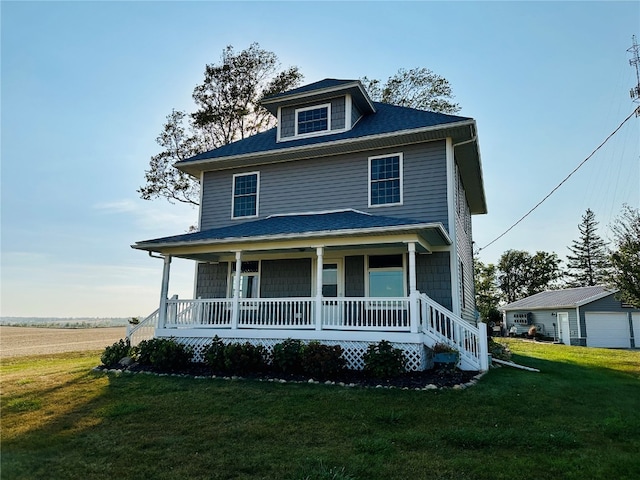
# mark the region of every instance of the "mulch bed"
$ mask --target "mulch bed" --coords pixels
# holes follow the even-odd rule
[[[314,378],[313,381],[324,383],[328,381],[335,384],[364,387],[386,387],[420,389],[432,385],[438,388],[451,388],[457,385],[466,384],[474,380],[479,372],[475,371],[464,371],[453,368],[433,368],[433,369],[417,372],[407,372],[397,377],[381,379],[371,377],[361,371],[345,370],[336,376],[329,379],[325,378]],[[170,374],[187,375],[197,377],[240,378],[227,373],[214,371],[203,363],[192,363],[189,367],[178,371],[166,372],[160,371],[151,367],[135,363],[127,367],[117,367],[118,370],[134,372],[150,372],[160,374]],[[309,376],[299,375],[291,375],[266,371],[258,374],[243,375],[242,378],[266,381],[310,382]],[[108,367],[100,366],[99,370],[108,371]]]

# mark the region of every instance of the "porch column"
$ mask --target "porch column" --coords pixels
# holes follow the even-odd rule
[[[317,247],[316,251],[317,255],[316,289],[316,301],[315,316],[316,330],[322,330],[322,296],[323,274],[323,247]]]
[[[239,306],[240,286],[241,282],[242,252],[240,251],[235,252],[236,264],[234,280],[234,285],[233,289],[234,293],[232,308],[231,329],[238,329],[239,310],[240,312]]]
[[[415,242],[408,242],[409,264],[409,291],[410,295],[409,299],[410,303],[410,329],[411,333],[418,333],[419,314],[418,305],[418,298],[416,274],[416,247]]]
[[[159,317],[159,321],[158,328],[164,328],[166,324],[167,320],[167,310],[168,290],[170,274],[170,266],[172,257],[168,255],[163,257],[164,262],[163,269],[163,276],[162,281],[160,298]]]

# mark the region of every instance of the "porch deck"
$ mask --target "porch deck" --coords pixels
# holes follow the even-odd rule
[[[485,324],[480,323],[477,327],[468,323],[423,294],[418,294],[413,297],[401,298],[316,298],[312,297],[292,298],[210,299],[180,299],[174,297],[166,301],[166,315],[161,315],[158,310],[128,332],[128,336],[134,344],[145,338],[156,336],[208,340],[215,335],[228,339],[243,339],[259,341],[266,344],[288,338],[297,338],[305,340],[374,342],[384,339],[397,343],[432,346],[437,342],[446,343],[460,351],[460,368],[470,370],[485,370],[489,367]]]

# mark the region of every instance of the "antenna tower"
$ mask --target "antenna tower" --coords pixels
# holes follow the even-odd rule
[[[632,40],[633,44],[627,51],[631,53],[632,57],[629,61],[629,64],[633,67],[635,67],[636,73],[636,78],[637,82],[635,86],[630,90],[630,96],[635,104],[638,105],[635,112],[636,116],[640,116],[640,45],[638,45],[637,40],[635,35],[633,35]]]

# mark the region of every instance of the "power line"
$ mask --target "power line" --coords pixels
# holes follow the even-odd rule
[[[523,216],[500,235],[483,247],[478,250],[479,252],[485,249],[497,241],[504,236],[527,217],[535,210],[558,189],[576,172],[602,147],[606,144],[608,140],[614,136],[622,127],[625,123],[635,115],[640,116],[640,106],[628,115],[612,133],[607,136],[605,140],[568,175],[550,192]]]

